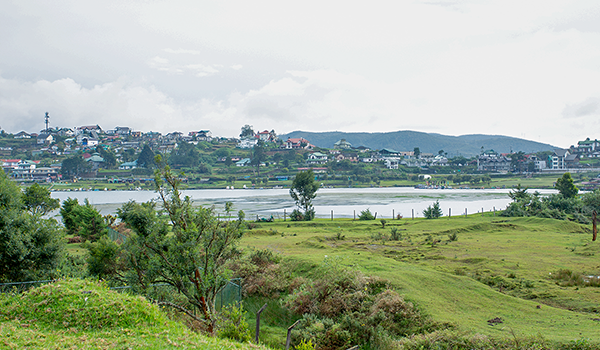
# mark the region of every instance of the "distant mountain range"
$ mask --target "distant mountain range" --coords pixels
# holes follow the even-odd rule
[[[451,157],[460,156],[470,157],[481,153],[482,146],[484,150],[492,149],[499,153],[505,153],[521,151],[527,153],[546,151],[552,151],[558,147],[534,141],[499,135],[484,135],[480,134],[456,136],[451,136],[433,133],[428,133],[413,131],[401,131],[381,133],[372,133],[322,132],[294,131],[290,133],[279,135],[282,140],[301,137],[306,139],[315,146],[326,148],[333,148],[335,142],[344,139],[351,143],[353,147],[365,146],[371,149],[378,150],[385,148],[397,151],[411,151],[418,146],[421,152],[437,154],[441,149]]]

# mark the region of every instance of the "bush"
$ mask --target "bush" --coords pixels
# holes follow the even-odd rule
[[[293,221],[302,221],[304,220],[304,216],[300,210],[296,209],[294,209],[290,215],[290,219]]]
[[[216,322],[216,332],[217,336],[234,340],[241,342],[247,342],[251,340],[251,333],[246,318],[246,313],[241,305],[230,305],[223,308],[223,310],[218,314]]]
[[[368,208],[365,210],[361,211],[359,216],[359,220],[375,220],[375,218],[373,214],[371,213],[369,208]]]
[[[396,241],[400,240],[402,238],[402,234],[399,232],[397,227],[391,227],[390,234],[390,239]]]
[[[293,221],[309,221],[313,220],[315,216],[315,212],[314,209],[310,209],[303,213],[298,209],[294,209],[290,215],[290,219]]]

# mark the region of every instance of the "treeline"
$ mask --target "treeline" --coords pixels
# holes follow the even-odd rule
[[[572,220],[584,224],[589,224],[591,219],[600,211],[600,190],[579,195],[579,190],[574,184],[570,173],[565,173],[562,177],[557,179],[556,188],[560,193],[546,196],[542,196],[539,192],[529,193],[527,188],[524,188],[519,185],[509,192],[509,197],[513,200],[503,212],[502,216],[516,217],[533,216],[566,220]]]

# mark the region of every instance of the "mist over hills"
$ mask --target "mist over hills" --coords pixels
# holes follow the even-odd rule
[[[303,137],[316,147],[333,148],[334,143],[342,139],[351,143],[353,147],[365,146],[371,149],[381,149],[386,148],[398,151],[411,151],[418,146],[421,152],[437,154],[440,149],[447,153],[449,157],[462,156],[469,157],[480,154],[482,146],[485,150],[492,149],[500,153],[519,152],[531,153],[545,151],[552,151],[558,147],[538,142],[517,138],[499,135],[488,135],[478,134],[454,136],[405,130],[401,131],[378,133],[354,133],[334,131],[330,132],[317,132],[295,131],[278,136],[282,139]]]

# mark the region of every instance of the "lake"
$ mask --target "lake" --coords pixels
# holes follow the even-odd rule
[[[404,187],[388,187],[384,188],[322,188],[317,192],[317,196],[313,201],[317,217],[330,218],[332,210],[335,218],[352,218],[354,214],[359,215],[362,210],[368,209],[373,213],[378,212],[377,218],[392,218],[393,214],[399,214],[406,218],[411,217],[414,209],[414,217],[423,217],[422,211],[438,199],[445,217],[451,209],[452,216],[464,214],[466,210],[469,214],[478,212],[504,209],[511,201],[508,195],[509,189],[419,189]],[[252,219],[257,215],[263,217],[273,216],[283,218],[284,209],[288,215],[296,207],[287,189],[236,189],[232,190],[216,189],[214,190],[192,190],[182,191],[185,195],[190,196],[196,205],[215,206],[218,213],[223,213],[225,202],[229,201],[233,202],[235,211],[244,210],[248,219]],[[89,202],[98,208],[103,215],[115,213],[120,206],[130,200],[144,202],[158,198],[156,193],[152,191],[86,191],[82,192],[53,192],[51,196],[62,201],[68,198],[77,198],[81,204],[87,197]],[[558,192],[555,190],[537,190],[544,195]]]

